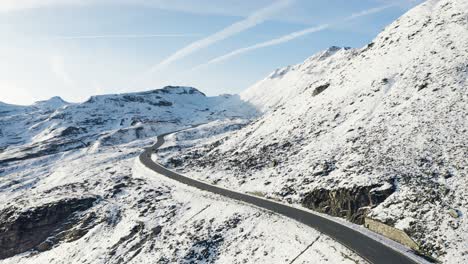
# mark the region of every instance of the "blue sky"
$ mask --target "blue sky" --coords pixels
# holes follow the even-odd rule
[[[0,4],[0,101],[17,104],[27,104],[57,95],[69,101],[76,102],[82,101],[95,94],[128,92],[159,88],[165,85],[184,85],[196,87],[210,95],[226,93],[238,93],[279,67],[299,63],[315,53],[332,45],[341,46],[360,47],[371,41],[384,27],[421,1],[417,0],[330,0],[326,1],[302,0],[128,0],[2,0]]]

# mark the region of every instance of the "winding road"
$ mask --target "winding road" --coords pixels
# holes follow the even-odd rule
[[[223,196],[268,210],[295,220],[313,228],[327,235],[356,253],[371,263],[380,264],[414,264],[418,262],[390,247],[369,237],[364,234],[349,227],[307,211],[296,208],[277,202],[215,186],[187,177],[172,171],[155,162],[151,159],[151,155],[164,144],[164,137],[182,130],[172,132],[163,134],[157,137],[157,143],[151,147],[146,149],[139,157],[142,164],[153,171],[157,173],[179,182],[196,188]]]

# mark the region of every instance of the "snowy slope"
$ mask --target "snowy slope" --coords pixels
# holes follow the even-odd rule
[[[57,109],[64,106],[69,105],[69,103],[63,100],[61,97],[56,96],[44,101],[39,101],[35,103],[34,103],[33,107],[42,109],[47,110],[52,110]]]
[[[359,49],[333,47],[310,58],[301,64],[280,69],[239,95],[208,97],[191,87],[170,87],[141,93],[95,96],[83,103],[68,103],[57,97],[29,106],[0,105],[0,263],[291,263],[307,263],[312,259],[320,263],[365,263],[362,259],[328,238],[310,229],[277,216],[173,183],[142,168],[134,161],[143,148],[151,145],[158,134],[203,123],[207,124],[169,136],[168,140],[156,158],[170,167],[213,184],[299,205],[361,224],[366,216],[403,230],[419,244],[422,252],[446,263],[466,263],[468,259],[468,229],[467,132],[468,82],[468,0],[431,0],[410,11],[385,29],[371,44]],[[250,122],[260,111],[263,115]]]
[[[255,109],[239,100],[237,96],[207,97],[192,87],[167,87],[160,90],[131,94],[96,96],[81,104],[70,104],[54,99],[29,106],[2,105],[1,128],[6,134],[2,138],[6,148],[0,156],[0,263],[216,263],[304,263],[314,259],[322,263],[367,263],[351,251],[316,231],[279,216],[175,183],[148,170],[135,161],[144,148],[152,145],[158,134],[212,121],[208,127],[214,127],[197,136],[235,130],[246,125],[250,117],[256,113]]]
[[[420,246],[422,252],[449,263],[465,263],[468,259],[466,244],[468,237],[468,222],[466,218],[468,205],[467,159],[468,57],[468,0],[431,0],[415,8],[387,27],[371,44],[359,49],[339,49],[334,47],[310,58],[302,64],[278,70],[241,94],[241,98],[249,102],[265,113],[262,117],[239,131],[215,136],[208,140],[193,144],[183,141],[174,143],[188,146],[180,151],[170,148],[160,153],[160,158],[167,164],[195,177],[231,188],[286,201],[361,223],[366,216],[405,230]]]
[[[153,136],[180,126],[206,122],[212,120],[236,117],[249,117],[256,114],[255,109],[248,104],[240,101],[238,96],[230,95],[214,97],[208,97],[194,88],[186,87],[166,87],[162,89],[147,92],[113,95],[92,96],[87,102],[76,104],[69,104],[57,97],[25,107],[5,105],[1,106],[0,125],[0,149],[4,149],[0,156],[0,162],[20,160],[59,152],[64,150],[81,148],[93,145],[123,143],[136,139]]]
[[[32,250],[0,260],[0,263],[104,263],[108,264],[127,263],[288,263],[297,257],[295,263],[307,263],[311,259],[324,263],[366,263],[352,252],[329,238],[312,229],[273,214],[247,206],[238,204],[173,182],[146,169],[135,162],[143,147],[151,146],[153,138],[117,146],[101,147],[94,153],[86,149],[70,151],[41,160],[39,165],[37,160],[27,160],[22,163],[35,178],[28,186],[17,187],[13,182],[25,175],[18,172],[5,175],[1,182],[14,184],[0,187],[0,230],[7,223],[17,223],[9,229],[14,231],[18,224],[23,233],[33,232],[33,236],[41,238],[41,229],[50,224],[58,231],[50,231],[46,240]],[[4,253],[5,245],[20,247],[15,234],[13,242],[0,243],[0,256]],[[68,212],[71,208],[76,211],[65,217],[59,212]],[[92,199],[93,203],[86,206],[85,199]],[[40,216],[42,221],[33,222]]]
[[[276,70],[267,77],[241,93],[241,99],[249,102],[263,112],[279,107],[299,94],[305,89],[315,88],[313,83],[310,82],[311,78],[320,78],[327,74],[327,70],[334,68],[343,67],[342,62],[352,57],[353,51],[349,48],[341,48],[334,46],[309,58],[302,64],[291,66]],[[319,82],[314,85],[320,85]]]

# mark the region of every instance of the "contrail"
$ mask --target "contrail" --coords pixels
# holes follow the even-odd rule
[[[355,19],[361,17],[376,13],[380,12],[391,7],[393,7],[397,5],[395,4],[390,4],[382,6],[373,8],[366,10],[360,12],[354,13],[344,19],[344,21],[347,21]]]
[[[235,50],[224,55],[218,57],[211,60],[206,63],[199,65],[191,69],[191,71],[207,66],[211,64],[218,63],[247,52],[266,47],[278,45],[283,43],[288,42],[299,37],[324,30],[332,26],[332,24],[325,24],[321,25],[294,32],[280,37],[275,39],[260,43],[247,47]],[[387,5],[366,10],[356,13],[350,15],[341,21],[347,21],[351,20],[368,15],[380,12],[395,5],[395,4]]]
[[[91,39],[112,38],[173,38],[194,37],[201,36],[201,34],[145,34],[141,35],[93,35],[71,36],[55,36],[51,38],[58,39]]]
[[[201,49],[223,40],[234,35],[244,31],[257,25],[265,21],[273,14],[286,7],[291,4],[295,0],[279,0],[268,6],[256,11],[250,15],[246,18],[231,25],[207,37],[192,43],[189,45],[179,50],[149,70],[148,73],[154,72]]]
[[[213,59],[206,63],[198,66],[192,69],[193,70],[206,66],[210,64],[217,63],[224,61],[238,55],[254,50],[262,48],[281,44],[282,43],[288,42],[299,37],[316,32],[324,30],[331,26],[328,24],[318,26],[314,27],[305,29],[300,31],[297,31],[281,37],[268,41],[260,43],[244,48],[238,49],[229,53]]]

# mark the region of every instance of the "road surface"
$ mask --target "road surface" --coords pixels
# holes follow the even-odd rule
[[[289,206],[284,204],[254,196],[233,191],[205,183],[182,175],[167,169],[152,160],[151,156],[164,142],[164,137],[177,131],[160,135],[157,138],[157,143],[151,147],[146,149],[139,157],[142,164],[154,171],[169,178],[179,182],[196,188],[250,204],[271,211],[298,221],[315,229],[334,239],[338,242],[350,249],[371,263],[380,264],[413,264],[418,263],[407,256],[384,244],[373,239],[358,231],[354,230],[349,227],[310,212]]]

